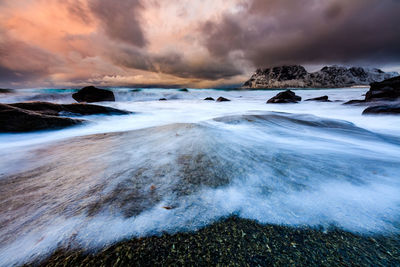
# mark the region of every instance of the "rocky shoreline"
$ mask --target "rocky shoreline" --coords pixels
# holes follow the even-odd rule
[[[354,86],[367,85],[374,82],[378,82],[400,75],[396,72],[390,72],[386,73],[379,69],[371,69],[359,67],[354,67],[348,68],[340,66],[326,66],[316,72],[309,73],[303,66],[297,65],[292,65],[290,66],[282,66],[270,68],[259,69],[242,85],[242,89],[292,88],[341,88]]]
[[[31,263],[25,266],[155,266],[186,265],[207,266],[211,265],[228,266],[341,266],[400,266],[400,238],[398,234],[390,236],[368,236],[355,234],[334,228],[327,231],[308,227],[297,228],[277,225],[263,225],[251,220],[243,219],[234,216],[215,223],[196,232],[171,234],[142,238],[134,238],[120,242],[95,253],[89,253],[79,250],[71,250],[60,248],[44,261]]]

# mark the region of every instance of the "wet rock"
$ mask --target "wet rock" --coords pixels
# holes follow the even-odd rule
[[[382,114],[395,115],[400,114],[400,104],[395,104],[397,105],[385,105],[369,107],[363,111],[362,115],[373,114]]]
[[[223,97],[219,97],[216,101],[217,102],[223,102],[232,101],[228,99]]]
[[[14,91],[12,89],[8,89],[0,88],[0,94],[4,94],[11,93]]]
[[[25,132],[38,130],[51,129],[62,128],[75,125],[80,124],[85,121],[81,120],[73,119],[63,117],[59,117],[51,115],[42,114],[38,112],[23,109],[9,105],[4,104],[0,104],[0,132]]]
[[[360,104],[364,104],[367,102],[364,100],[352,100],[348,101],[342,104],[345,105],[349,105]]]
[[[371,87],[370,89],[366,94],[365,99],[366,101],[385,100],[395,100],[400,97],[400,76],[399,76],[397,77],[396,77],[379,82],[371,83]]]
[[[289,90],[287,90],[277,94],[277,95],[267,101],[267,103],[296,103],[299,101],[301,101],[301,97],[296,95],[293,91]]]
[[[75,93],[71,96],[78,102],[86,102],[90,103],[92,102],[111,101],[115,101],[115,97],[113,93],[113,92],[106,90],[97,88],[93,86],[88,86],[83,88],[76,93]]]
[[[179,89],[178,91],[183,92],[188,92],[190,91],[186,88],[181,88],[183,89]]]
[[[33,102],[25,102],[10,104],[8,105],[26,110],[33,111],[45,115],[55,115],[53,116],[70,114],[83,115],[105,114],[107,115],[121,115],[130,114],[131,112],[103,106],[98,105],[86,104],[58,104],[47,102]]]
[[[332,102],[327,98],[329,97],[325,95],[325,96],[318,97],[309,99],[304,100],[306,101],[312,101],[327,102]]]
[[[331,266],[353,266],[355,262],[361,266],[399,266],[400,262],[398,250],[400,243],[398,236],[377,236],[373,238],[346,232],[336,228],[326,232],[315,228],[303,227],[296,228],[278,225],[260,224],[254,221],[234,217],[214,223],[195,232],[169,234],[124,240],[97,252],[88,253],[82,250],[75,250],[69,251],[62,247],[39,265],[42,266],[125,266],[129,265],[142,266],[179,266],[183,265],[208,266]],[[33,262],[29,265],[36,266],[38,262]]]
[[[167,101],[167,99],[165,98],[160,98],[159,101]]]
[[[215,101],[215,99],[211,97],[207,97],[203,100],[210,101]]]

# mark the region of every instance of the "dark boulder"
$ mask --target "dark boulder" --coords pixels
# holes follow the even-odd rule
[[[368,102],[377,101],[390,101],[397,100],[400,96],[400,76],[398,76],[393,78],[387,79],[381,82],[370,83],[370,89],[365,95],[365,100],[351,100],[343,104],[360,104]]]
[[[267,103],[296,103],[299,101],[301,101],[301,97],[296,95],[293,91],[289,90],[287,90],[277,94],[277,95],[267,101]]]
[[[223,97],[219,97],[216,101],[217,102],[223,102],[232,101],[228,99]]]
[[[111,101],[115,101],[115,97],[113,93],[113,92],[106,90],[97,88],[93,86],[88,86],[83,88],[76,93],[75,93],[71,96],[78,102],[86,102],[90,103],[92,102]]]
[[[58,104],[47,102],[22,102],[20,103],[8,104],[11,106],[27,110],[34,111],[41,114],[48,115],[55,115],[53,116],[70,114],[83,115],[105,114],[108,115],[121,115],[130,114],[131,112],[103,106],[98,105],[86,104]]]
[[[400,114],[400,104],[395,104],[397,105],[385,105],[369,107],[363,111],[362,115],[375,114],[386,114],[391,115],[396,114]]]
[[[179,89],[178,91],[183,92],[188,92],[190,91],[186,88],[181,88],[183,89]]]
[[[80,124],[85,121],[75,119],[46,115],[37,112],[26,110],[16,107],[9,105],[4,104],[0,104],[0,132],[25,132],[38,130],[62,128],[75,125]]]
[[[365,99],[366,101],[383,100],[395,100],[400,97],[400,76],[399,76],[379,82],[371,83],[371,88],[370,89],[366,94]]]
[[[0,94],[6,94],[11,93],[14,91],[12,89],[8,89],[0,88]]]
[[[214,101],[215,99],[211,97],[207,97],[203,100],[210,101]]]
[[[160,98],[159,101],[167,101],[167,99],[165,98]]]
[[[306,101],[312,101],[327,102],[332,102],[327,98],[329,97],[325,95],[325,96],[318,97],[309,99],[304,100]]]

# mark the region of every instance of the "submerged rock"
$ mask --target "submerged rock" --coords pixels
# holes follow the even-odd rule
[[[371,114],[386,114],[391,115],[400,114],[400,104],[395,104],[397,105],[385,105],[369,107],[363,111],[362,115]]]
[[[304,100],[307,101],[314,101],[327,102],[331,102],[328,98],[328,96],[326,95],[324,96],[318,97]]]
[[[188,92],[190,91],[186,88],[181,88],[183,89],[179,89],[178,91],[183,92]]]
[[[75,93],[71,96],[78,102],[86,102],[90,103],[92,102],[111,101],[115,101],[115,97],[113,93],[113,92],[106,90],[97,88],[93,86],[88,86],[83,88],[76,93]]]
[[[210,101],[215,101],[215,99],[211,97],[207,97],[203,100]]]
[[[46,115],[64,115],[68,114],[89,115],[99,114],[116,115],[121,115],[130,114],[131,112],[103,106],[98,105],[86,104],[58,104],[47,102],[22,102],[20,103],[8,104],[11,106],[27,110],[34,111]]]
[[[267,103],[296,103],[299,101],[301,101],[301,97],[296,95],[293,91],[289,90],[287,90],[277,94],[277,95],[267,101]]]
[[[348,101],[342,104],[345,105],[349,105],[360,104],[364,104],[367,102],[364,100],[352,100]]]
[[[219,97],[216,101],[217,102],[223,102],[232,101],[228,99],[223,97]]]
[[[25,132],[38,130],[51,129],[62,128],[79,124],[85,122],[82,120],[74,119],[43,114],[38,112],[23,109],[9,105],[4,104],[0,104],[0,132]]]

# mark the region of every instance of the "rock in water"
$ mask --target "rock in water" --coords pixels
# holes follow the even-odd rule
[[[337,66],[324,67],[319,71],[311,73],[307,72],[304,67],[297,65],[290,66],[285,66],[261,69],[257,69],[250,79],[243,84],[242,88],[288,88],[292,87],[297,88],[336,88],[347,87],[357,85],[367,85],[373,82],[377,82],[400,75],[396,72],[386,73],[378,69],[370,69],[358,67],[349,68]]]
[[[363,111],[362,115],[373,114],[382,114],[395,115],[400,114],[400,104],[395,104],[397,105],[385,105],[369,107]]]
[[[165,98],[160,98],[159,101],[167,101],[167,99]]]
[[[210,97],[207,97],[203,100],[210,101],[214,101],[214,98]]]
[[[183,92],[188,92],[190,91],[186,88],[181,88],[183,89],[179,89],[178,91]]]
[[[223,102],[232,101],[228,99],[223,97],[219,97],[216,101],[217,102]]]
[[[97,105],[77,103],[75,104],[58,104],[47,102],[33,102],[23,102],[19,103],[9,104],[8,105],[19,108],[27,110],[32,111],[45,115],[55,115],[53,116],[70,114],[87,115],[101,114],[114,115],[120,115],[131,114],[131,112],[103,106]]]
[[[79,124],[83,122],[83,120],[79,120],[42,114],[37,112],[26,110],[16,107],[9,105],[4,104],[0,104],[0,132],[25,132],[39,130],[61,128]]]
[[[304,100],[306,101],[313,101],[328,102],[332,102],[327,98],[329,97],[325,95],[325,96],[318,97],[309,99]]]
[[[299,101],[301,101],[301,97],[296,95],[293,91],[289,90],[287,90],[277,94],[277,95],[267,101],[267,103],[296,103]]]
[[[75,93],[71,96],[78,102],[86,102],[90,103],[92,102],[111,101],[115,101],[115,97],[113,93],[113,92],[106,90],[97,88],[93,86],[88,86],[83,88],[76,93]]]
[[[367,101],[380,100],[395,100],[400,97],[400,76],[399,76],[379,82],[371,83],[371,88],[370,89],[366,94],[365,100]]]
[[[379,101],[394,101],[400,99],[400,76],[392,78],[388,79],[381,82],[371,83],[369,91],[365,95],[365,99],[361,100],[351,100],[343,104],[364,104],[368,102]]]

